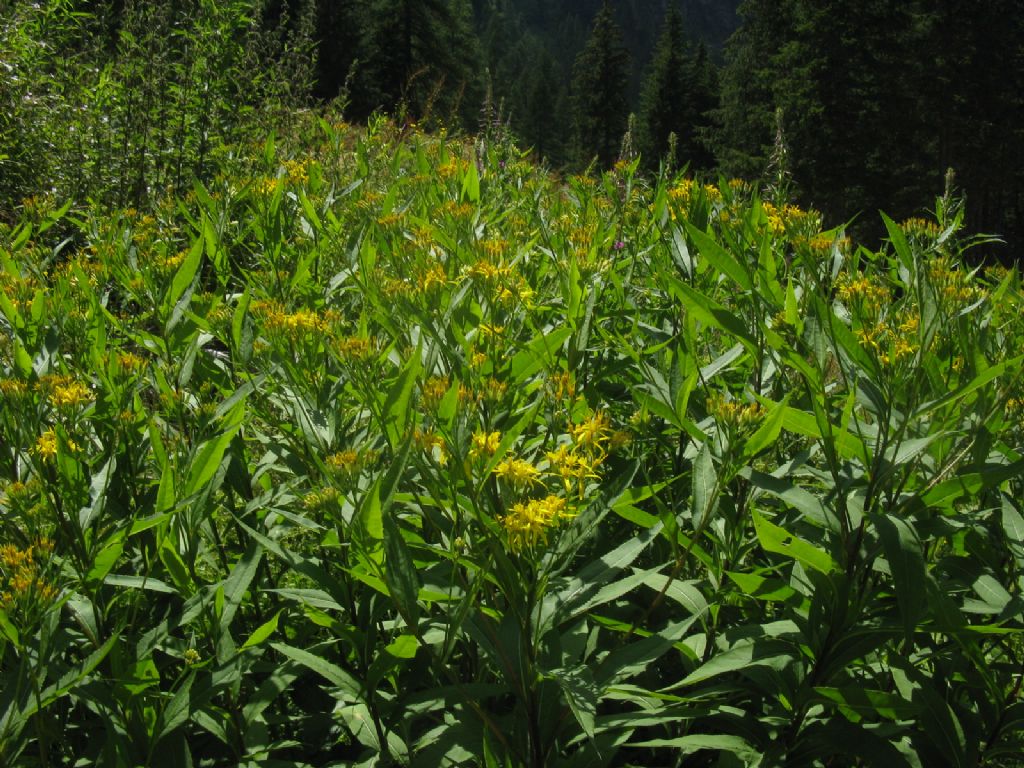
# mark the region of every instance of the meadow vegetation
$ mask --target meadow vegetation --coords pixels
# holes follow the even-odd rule
[[[279,94],[261,121],[186,100],[180,135],[202,138],[201,116],[225,128],[209,146],[149,134],[152,164],[132,169],[100,162],[70,188],[73,152],[49,155],[49,183],[23,199],[0,226],[0,764],[15,766],[839,766],[1017,766],[1023,748],[1024,296],[1016,269],[966,267],[962,204],[949,189],[927,217],[897,222],[881,215],[887,239],[874,251],[754,182],[639,173],[640,159],[623,159],[602,175],[559,176],[532,162],[501,129],[468,139],[376,117],[356,127],[334,112],[286,110]],[[30,150],[24,111],[7,121]],[[106,145],[86,144],[99,160],[121,156]]]

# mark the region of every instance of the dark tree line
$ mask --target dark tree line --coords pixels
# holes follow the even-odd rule
[[[717,152],[722,172],[755,177],[767,164],[775,134],[774,113],[781,110],[795,190],[801,201],[819,207],[835,222],[862,211],[862,228],[870,234],[880,208],[895,216],[913,216],[942,192],[947,169],[953,168],[958,189],[966,195],[969,229],[1002,234],[1014,246],[1024,236],[1024,26],[1016,4],[1005,0],[991,2],[879,0],[745,0],[741,7],[742,25],[730,42],[723,74]],[[1004,249],[1006,259],[1017,255]]]

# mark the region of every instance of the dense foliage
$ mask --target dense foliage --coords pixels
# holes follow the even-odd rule
[[[556,175],[533,163],[497,120],[472,139],[377,116],[358,127],[343,120],[344,99],[331,110],[299,110],[316,15],[196,0],[187,21],[171,5],[121,3],[92,16],[61,0],[4,7],[2,120],[5,210],[0,226],[0,764],[14,766],[764,766],[1019,766],[1024,746],[1024,502],[1024,293],[1016,270],[964,266],[974,245],[952,185],[927,218],[879,219],[885,240],[870,249],[789,200],[782,141],[771,189],[737,179],[706,183],[670,169],[644,176],[640,156],[595,175]],[[97,45],[117,28],[113,52]]]

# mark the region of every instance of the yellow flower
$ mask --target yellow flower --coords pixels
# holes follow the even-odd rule
[[[572,438],[575,444],[592,452],[603,452],[603,444],[607,442],[612,432],[610,418],[606,412],[601,411],[593,414],[590,418],[578,425],[571,427]]]
[[[425,407],[430,410],[436,410],[444,396],[450,388],[449,378],[446,376],[443,377],[433,376],[425,380],[422,386],[422,397]]]
[[[41,458],[48,459],[56,456],[57,450],[57,436],[53,430],[49,430],[37,438],[35,446],[35,451]]]
[[[547,452],[546,457],[554,474],[559,476],[567,493],[575,487],[581,499],[584,495],[587,483],[591,480],[600,480],[600,474],[596,471],[602,460],[602,456],[587,457],[572,450],[568,444],[562,444],[554,451]]]
[[[494,470],[495,475],[515,488],[520,490],[532,485],[539,483],[539,469],[529,462],[518,458],[508,458],[501,461]]]
[[[70,380],[55,385],[49,395],[50,403],[56,407],[66,407],[70,408],[78,406],[86,402],[91,399],[91,391],[82,382],[75,380]]]
[[[444,467],[447,463],[449,456],[447,446],[443,437],[431,431],[424,432],[416,428],[413,434],[414,441],[432,458],[436,461],[439,466]]]
[[[572,400],[575,396],[575,382],[574,384],[572,373],[568,371],[562,371],[555,374],[550,377],[550,385],[553,390],[553,395],[555,400],[559,400],[567,399]]]
[[[498,431],[489,432],[479,431],[472,436],[472,444],[470,452],[471,458],[487,457],[495,455],[501,440],[501,433]]]
[[[330,470],[348,474],[353,472],[358,468],[360,461],[359,453],[353,450],[345,450],[327,456],[325,462],[327,466]]]
[[[503,516],[500,520],[508,535],[509,549],[518,552],[525,548],[531,548],[540,543],[546,543],[548,530],[560,520],[574,517],[566,509],[567,503],[565,499],[554,495],[549,495],[543,499],[538,499],[516,503],[507,515]]]
[[[28,387],[24,381],[16,379],[0,379],[0,393],[13,398],[23,396],[28,393]]]
[[[442,288],[447,282],[447,276],[443,266],[438,263],[434,263],[420,275],[419,280],[418,287],[421,293],[429,293],[435,288]]]

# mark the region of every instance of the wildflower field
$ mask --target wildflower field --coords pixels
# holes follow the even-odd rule
[[[737,181],[707,185],[672,175],[643,179],[627,161],[600,177],[557,178],[527,162],[508,142],[432,137],[379,120],[361,129],[309,116],[289,136],[219,154],[215,180],[141,210],[106,210],[40,197],[25,201],[20,221],[0,226],[0,761],[2,766],[848,766],[1008,766],[1021,765],[1024,578],[1024,302],[1015,270],[968,268],[958,202],[941,197],[931,218],[886,224],[889,237],[876,253],[823,226],[820,218]]]

